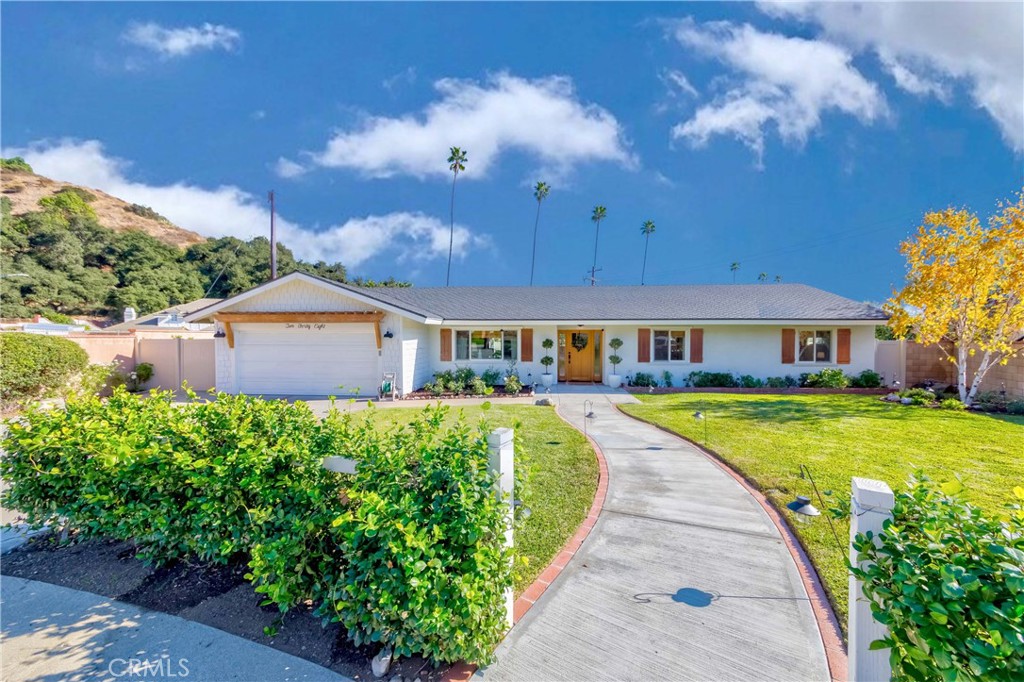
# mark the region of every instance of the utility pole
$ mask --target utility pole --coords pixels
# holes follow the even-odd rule
[[[271,280],[275,280],[277,276],[276,232],[275,227],[275,195],[273,190],[268,191],[268,197],[270,205],[270,258]]]

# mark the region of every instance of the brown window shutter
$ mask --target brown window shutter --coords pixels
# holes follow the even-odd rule
[[[690,330],[690,363],[703,363],[703,335],[704,333],[702,328],[695,328]]]
[[[651,353],[650,342],[651,330],[648,328],[638,328],[638,336],[637,361],[641,363],[650,363],[650,351]]]
[[[444,362],[451,361],[452,359],[452,329],[440,329],[440,360]]]
[[[784,364],[795,364],[795,353],[796,333],[796,329],[787,329],[783,328],[781,335],[781,362]]]
[[[851,364],[851,328],[841,328],[837,330],[837,349],[836,356],[838,364]]]
[[[533,330],[529,328],[520,329],[520,339],[521,345],[520,360],[524,362],[533,362]]]

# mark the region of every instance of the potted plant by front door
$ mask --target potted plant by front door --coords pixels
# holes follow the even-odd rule
[[[613,354],[609,356],[608,360],[612,367],[612,372],[608,377],[608,385],[613,388],[618,388],[622,382],[621,376],[617,374],[617,367],[623,360],[617,353],[618,349],[623,346],[623,341],[618,338],[614,338],[609,341],[609,346],[613,349]]]
[[[542,346],[545,351],[545,355],[541,358],[540,363],[544,366],[545,370],[542,376],[542,383],[544,387],[550,387],[553,383],[553,375],[551,374],[550,367],[554,362],[554,358],[551,357],[549,353],[550,350],[554,345],[553,339],[547,338],[542,341]]]

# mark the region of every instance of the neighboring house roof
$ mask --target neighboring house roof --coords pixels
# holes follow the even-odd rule
[[[239,295],[239,299],[254,295],[259,289],[279,285],[296,278],[336,288],[412,316],[433,321],[667,321],[671,320],[744,321],[786,320],[885,321],[888,316],[876,307],[801,284],[624,286],[511,287],[507,286],[473,287],[356,287],[299,273],[294,273]],[[233,304],[234,299],[226,299],[207,310],[196,310],[188,319],[199,320]]]
[[[221,298],[202,298],[189,302],[175,305],[153,313],[141,316],[133,320],[123,322],[106,327],[102,331],[107,332],[116,331],[130,331],[134,329],[161,329],[158,323],[160,317],[176,313],[181,316],[183,320],[185,316],[219,302]]]

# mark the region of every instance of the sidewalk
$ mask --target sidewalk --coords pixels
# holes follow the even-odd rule
[[[559,577],[511,631],[496,653],[496,663],[476,673],[484,682],[550,680],[694,680],[722,682],[733,680],[826,680],[830,678],[819,630],[796,566],[776,527],[757,502],[737,483],[692,446],[657,429],[619,413],[612,403],[635,401],[630,394],[601,387],[567,387],[554,395],[561,414],[593,437],[603,450],[609,466],[609,488],[603,511],[589,537]],[[593,400],[593,419],[584,420],[584,404]]]
[[[99,680],[180,678],[192,682],[286,682],[297,681],[352,682],[347,678],[312,663],[207,626],[85,592],[19,578],[0,576],[0,603],[3,617],[0,632],[3,653],[0,677],[7,682],[94,682]]]

